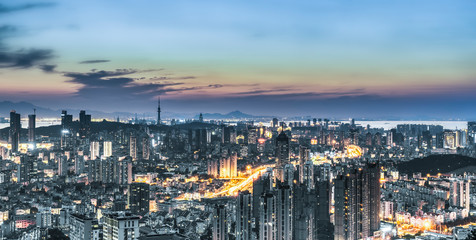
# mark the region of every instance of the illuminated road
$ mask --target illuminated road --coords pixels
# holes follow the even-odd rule
[[[224,183],[223,187],[218,190],[214,192],[205,192],[202,197],[195,194],[187,193],[181,195],[174,199],[178,200],[182,200],[202,198],[214,198],[228,196],[236,196],[239,191],[249,190],[252,189],[253,180],[257,178],[261,174],[269,167],[274,168],[275,164],[266,165],[260,166],[254,169],[252,174],[245,178],[233,178],[229,179],[229,181]],[[349,145],[346,152],[338,157],[347,157],[351,158],[360,157],[362,153],[361,149],[358,147],[353,145]],[[325,157],[317,156],[312,159],[315,165],[318,165],[324,163],[330,163],[332,162]],[[292,162],[295,166],[298,162]]]
[[[248,189],[252,186],[253,180],[257,178],[260,174],[266,171],[267,166],[262,166],[255,169],[255,170],[253,174],[252,174],[247,178],[241,181],[235,185],[231,181],[227,183],[222,187],[220,191],[213,193],[207,193],[204,198],[213,198],[223,196],[233,196],[239,191]],[[270,168],[273,165],[269,165]]]
[[[226,196],[234,196],[240,191],[247,190],[252,188],[253,181],[269,167],[274,167],[274,163],[270,165],[266,165],[258,167],[253,170],[253,173],[246,178],[234,178],[224,184],[225,185],[215,192],[206,192],[202,198],[214,198]],[[187,200],[191,198],[187,194],[183,194],[175,199],[178,200]]]
[[[261,174],[266,171],[266,169],[270,167],[273,168],[275,164],[266,165],[260,166],[254,169],[252,174],[245,178],[242,177],[238,178],[232,178],[228,179],[220,189],[214,192],[205,192],[202,197],[195,193],[185,193],[174,199],[178,200],[184,200],[204,198],[214,198],[228,196],[236,196],[239,191],[250,190],[252,189],[253,180],[257,178]],[[347,157],[351,158],[360,157],[362,153],[361,149],[358,147],[353,145],[349,145],[347,149],[348,150],[337,157]],[[327,157],[315,156],[312,160],[316,166],[325,163],[332,163]],[[292,164],[296,165],[298,162],[291,162]]]

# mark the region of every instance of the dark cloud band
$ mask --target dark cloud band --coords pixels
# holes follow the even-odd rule
[[[8,13],[25,10],[33,9],[38,8],[51,7],[55,5],[56,4],[48,2],[45,2],[41,3],[30,3],[21,5],[13,6],[8,6],[1,4],[0,5],[0,14]]]
[[[21,50],[13,52],[6,50],[0,52],[0,68],[29,68],[42,63],[53,58],[54,56],[52,50],[42,49],[30,49],[26,50]]]
[[[88,64],[103,63],[110,62],[110,60],[87,60],[79,62],[81,64]]]

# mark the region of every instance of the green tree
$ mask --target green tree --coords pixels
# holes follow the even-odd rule
[[[474,230],[473,229],[467,237],[466,240],[476,240],[476,229],[475,229]]]

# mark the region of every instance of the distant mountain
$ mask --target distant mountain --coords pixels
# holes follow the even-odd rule
[[[22,114],[20,115],[25,116],[29,114],[33,114],[34,110],[32,109],[36,109],[37,114],[42,116],[43,117],[51,117],[55,116],[58,117],[61,111],[40,107],[27,102],[19,102],[4,101],[0,102],[0,117],[7,117],[8,119],[11,110],[15,110],[16,112]]]
[[[38,118],[59,118],[62,110],[68,111],[68,114],[72,114],[74,119],[78,118],[79,116],[80,109],[72,109],[68,108],[64,109],[58,109],[56,110],[48,108],[38,106],[31,103],[25,102],[0,101],[0,117],[9,118],[10,111],[13,110],[20,114],[23,118],[30,114],[33,114],[33,109],[36,109],[36,113]],[[129,119],[135,117],[135,113],[123,112],[115,112],[109,113],[85,109],[87,113],[92,115],[92,118],[101,118],[114,119],[118,117],[122,119]],[[151,116],[148,112],[147,114],[138,114],[137,117],[140,118]]]
[[[206,119],[256,119],[269,118],[273,118],[270,116],[256,116],[248,114],[238,111],[234,111],[226,114],[216,113],[203,113],[203,118]],[[193,118],[198,119],[199,117],[199,115],[197,115]]]

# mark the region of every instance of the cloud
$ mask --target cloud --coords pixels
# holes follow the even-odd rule
[[[4,40],[9,37],[13,36],[18,30],[17,27],[10,25],[1,25],[0,28],[0,53],[3,52],[8,51],[8,47],[5,45]],[[0,15],[1,17],[1,13]]]
[[[66,101],[71,101],[71,104],[81,103],[81,105],[92,106],[103,111],[126,109],[136,109],[136,111],[142,111],[145,106],[155,105],[158,95],[176,96],[185,92],[207,89],[216,89],[224,86],[220,84],[197,85],[196,87],[188,83],[186,87],[184,82],[179,80],[188,78],[187,76],[183,77],[169,77],[163,78],[159,77],[151,78],[146,78],[140,75],[151,70],[123,69],[117,69],[112,71],[100,70],[96,70],[88,72],[63,72],[64,76],[68,78],[67,82],[78,85],[75,93]]]
[[[44,64],[45,65],[40,65],[39,68],[43,71],[47,73],[52,73],[57,71],[55,71],[56,65]]]
[[[299,90],[290,88],[277,88],[273,89],[263,89],[234,93],[231,95],[235,95],[238,97],[247,97],[259,96],[265,98],[279,98],[283,99],[302,98],[311,98],[309,99],[316,98],[336,97],[349,96],[359,96],[365,94],[365,89],[361,88],[356,89],[352,89],[344,91],[315,92],[299,92]]]
[[[208,86],[208,87],[213,88],[221,88],[225,85],[219,84],[211,84],[209,85]]]
[[[237,95],[254,95],[261,94],[272,93],[281,92],[292,91],[295,89],[285,88],[281,88],[277,89],[270,89],[264,90],[260,89],[256,90],[252,90],[248,91],[235,93]]]
[[[6,35],[17,31],[17,28],[11,25],[4,25],[0,26],[0,38],[4,38]]]
[[[29,68],[43,63],[48,60],[52,59],[54,56],[52,50],[44,49],[24,49],[16,51],[10,51],[3,49],[0,52],[0,68]]]
[[[44,64],[50,60],[54,57],[53,51],[48,49],[39,49],[35,48],[23,49],[19,49],[15,50],[8,46],[4,43],[4,39],[17,31],[17,27],[10,25],[2,25],[0,28],[0,68],[18,68],[23,69],[32,67],[37,66],[41,69],[46,72],[50,72],[55,69],[50,67],[53,65]],[[7,6],[0,4],[0,15],[13,12],[37,8],[53,6],[55,4],[49,3],[31,3],[15,6]]]
[[[8,13],[25,10],[33,9],[38,8],[51,7],[55,5],[54,3],[46,2],[38,3],[31,3],[15,6],[6,6],[2,4],[0,4],[0,14]]]
[[[116,69],[115,71],[93,70],[88,73],[84,73],[68,72],[64,74],[67,77],[72,78],[67,82],[82,84],[83,88],[100,87],[110,87],[112,86],[121,87],[125,85],[134,81],[134,78],[111,78],[114,77],[123,76],[133,74],[138,72],[138,70],[130,69]]]
[[[201,86],[186,87],[180,88],[167,88],[160,92],[164,94],[171,93],[181,93],[185,91],[201,90],[206,89],[215,89],[224,87],[224,85],[218,84],[209,84],[211,85]]]
[[[78,63],[80,64],[88,64],[103,63],[110,62],[110,60],[85,60],[87,61],[82,61]]]
[[[155,80],[159,81],[166,80],[183,80],[196,79],[196,77],[194,76],[190,76],[176,77],[162,76],[160,77],[154,77],[149,79],[151,80]]]
[[[79,99],[86,104],[95,103],[96,105],[111,106],[117,106],[117,105],[134,107],[150,102],[160,94],[164,94],[169,92],[186,91],[191,88],[171,88],[184,84],[181,82],[166,81],[158,82],[144,82],[142,78],[131,77],[131,75],[136,75],[145,72],[135,69],[118,69],[113,71],[97,70],[85,73],[71,72],[64,73],[64,76],[69,78],[68,82],[80,85],[73,97]]]

